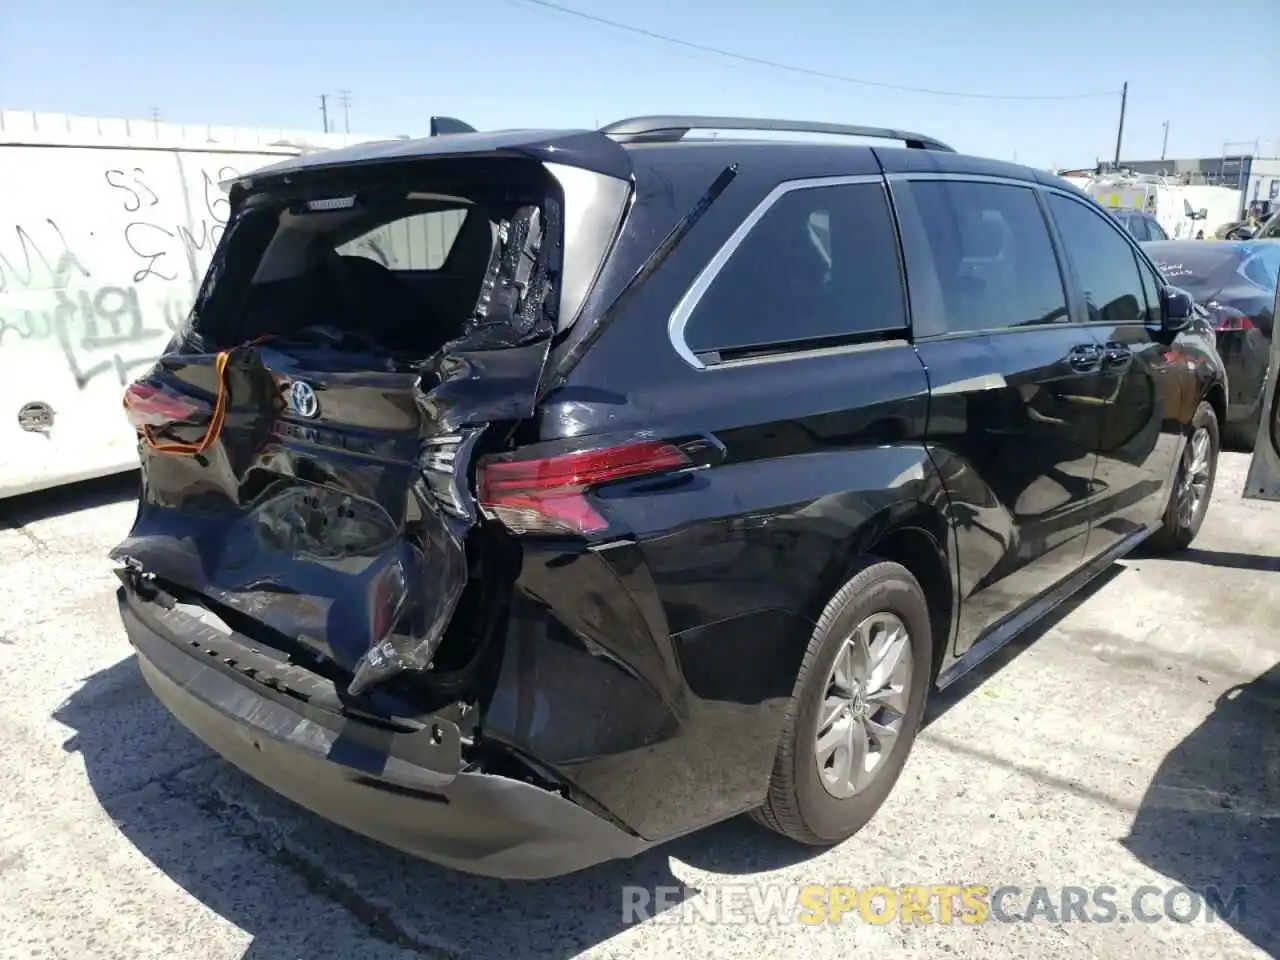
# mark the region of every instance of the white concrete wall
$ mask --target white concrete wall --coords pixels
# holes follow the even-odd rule
[[[376,138],[299,131],[223,128],[0,111],[0,350],[0,496],[132,467],[137,462],[133,436],[122,415],[121,394],[130,379],[153,361],[187,313],[227,219],[228,204],[218,182],[298,153]],[[31,402],[47,404],[55,411],[51,430],[32,432],[18,426],[18,411]]]

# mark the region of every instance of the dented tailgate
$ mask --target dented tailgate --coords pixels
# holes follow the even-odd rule
[[[211,609],[263,644],[301,653],[355,696],[402,671],[428,671],[465,588],[482,562],[467,541],[479,521],[470,492],[470,465],[480,442],[500,442],[513,426],[531,415],[553,336],[574,318],[563,314],[562,286],[595,277],[591,264],[565,262],[586,244],[590,256],[603,257],[609,244],[582,233],[583,219],[617,229],[623,192],[613,191],[613,223],[593,209],[584,212],[568,190],[493,217],[493,245],[462,331],[425,357],[405,357],[405,348],[383,349],[360,318],[372,316],[375,330],[390,329],[383,297],[341,299],[374,268],[329,254],[317,269],[339,270],[323,301],[329,327],[316,331],[292,321],[216,349],[198,321],[126,396],[126,408],[139,431],[143,481],[138,516],[129,536],[111,553],[135,579],[152,578]],[[279,231],[294,229],[312,249],[332,221],[336,244],[347,221],[388,203],[382,181],[370,177],[361,158],[328,157],[323,163],[306,157],[233,187],[235,210],[224,246],[256,229],[236,222],[252,216],[261,191],[310,175],[305,191],[270,212],[281,224],[254,276],[282,272]],[[621,148],[597,134],[566,140],[559,163],[615,168]],[[235,275],[234,258],[221,248],[210,275]],[[433,211],[437,192],[416,187],[414,211]],[[319,289],[305,274],[289,306]],[[397,328],[430,323],[434,311],[424,308]],[[331,329],[344,320],[332,301],[353,305],[348,329]],[[550,148],[537,138],[517,144],[527,156]],[[359,176],[334,179],[344,162],[360,168]],[[277,295],[266,316],[283,316]],[[211,299],[208,279],[196,312]],[[576,313],[585,291],[570,291]],[[315,199],[323,187],[337,199]]]

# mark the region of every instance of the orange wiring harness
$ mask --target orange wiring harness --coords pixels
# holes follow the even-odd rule
[[[155,452],[186,456],[198,456],[207,451],[220,437],[225,421],[229,397],[229,392],[226,380],[226,370],[232,351],[222,351],[216,355],[214,367],[218,378],[218,387],[213,411],[204,436],[197,442],[159,442],[153,436],[150,426],[143,424],[142,429],[143,437],[149,448]]]
[[[273,338],[267,335],[216,354],[214,366],[218,382],[217,392],[212,414],[204,436],[197,442],[162,442],[155,439],[149,425],[142,425],[143,437],[149,448],[155,452],[183,456],[198,456],[206,452],[220,437],[224,426],[230,398],[226,370],[232,355],[238,349],[255,346]]]

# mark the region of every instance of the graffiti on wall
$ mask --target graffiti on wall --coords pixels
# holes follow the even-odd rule
[[[0,211],[0,366],[58,363],[80,391],[104,376],[124,385],[138,370],[152,363],[187,316],[231,210],[218,182],[279,157],[237,157],[237,166],[228,165],[226,155],[78,149],[26,150],[28,157],[14,157],[22,148],[0,148],[0,168],[7,174],[15,163],[34,167],[9,181],[33,183],[32,196]],[[44,174],[33,164],[44,160]]]

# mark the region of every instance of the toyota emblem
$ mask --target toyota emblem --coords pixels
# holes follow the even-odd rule
[[[299,416],[307,418],[314,418],[319,412],[318,398],[315,391],[311,385],[302,381],[296,381],[291,384],[290,391],[290,402],[292,410]]]

